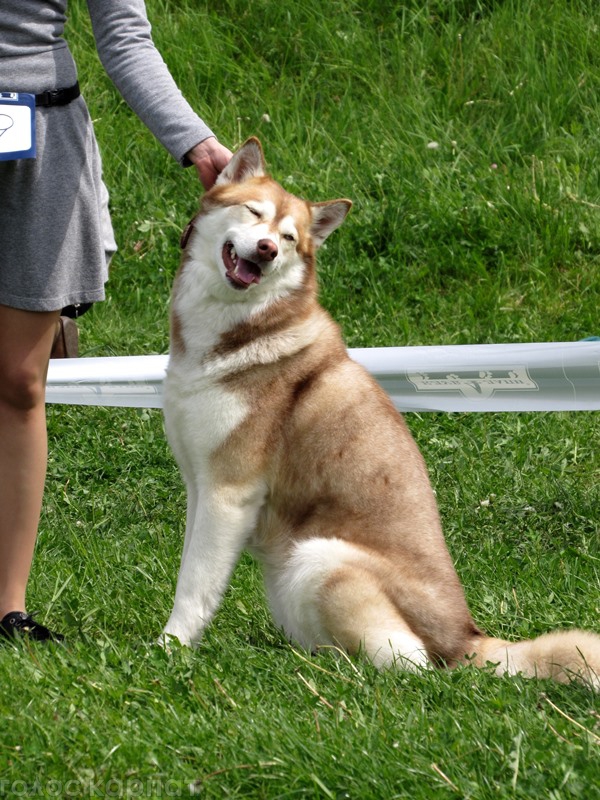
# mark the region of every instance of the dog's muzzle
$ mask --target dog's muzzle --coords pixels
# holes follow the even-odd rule
[[[253,284],[258,284],[263,276],[263,268],[276,259],[278,252],[277,244],[270,239],[265,238],[258,241],[256,247],[256,251],[251,258],[244,258],[238,255],[233,242],[227,241],[224,245],[222,251],[222,259],[225,267],[226,277],[234,288],[246,289]]]

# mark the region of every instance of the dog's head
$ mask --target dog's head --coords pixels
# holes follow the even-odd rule
[[[186,247],[192,230],[197,230],[190,244],[193,256],[202,253],[202,261],[210,265],[226,287],[239,293],[262,291],[258,287],[294,288],[302,283],[305,271],[313,263],[315,251],[343,221],[352,204],[346,199],[317,203],[310,203],[286,192],[280,185],[266,174],[265,162],[260,142],[252,137],[236,152],[212,189],[204,196],[200,213],[182,235],[182,246]]]

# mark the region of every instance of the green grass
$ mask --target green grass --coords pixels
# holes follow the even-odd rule
[[[0,796],[180,796],[241,797],[547,799],[600,798],[600,716],[597,698],[583,688],[496,677],[473,669],[417,675],[378,674],[371,666],[326,653],[314,659],[287,644],[269,619],[257,566],[244,556],[220,610],[200,649],[166,654],[152,645],[170,611],[182,540],[186,497],[164,438],[160,412],[58,406],[49,408],[50,459],[46,497],[28,604],[68,635],[68,647],[0,647]],[[148,0],[156,40],[183,90],[224,142],[233,148],[253,133],[261,137],[272,172],[287,188],[314,201],[348,195],[356,204],[348,220],[323,248],[320,260],[323,303],[341,323],[349,346],[573,340],[600,333],[600,151],[599,50],[600,7],[592,0],[534,0],[387,2],[336,0],[324,5],[311,2]],[[492,634],[519,638],[563,626],[597,628],[600,615],[600,466],[597,413],[408,415],[408,421],[431,469],[450,546],[477,622]],[[71,0],[70,39],[100,140],[120,251],[114,260],[107,298],[80,321],[82,355],[166,353],[168,293],[178,262],[178,234],[196,208],[200,186],[192,171],[180,169],[125,107],[97,63],[83,0]]]

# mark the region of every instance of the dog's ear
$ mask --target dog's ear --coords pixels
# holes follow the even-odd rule
[[[312,218],[311,231],[316,247],[320,246],[331,233],[341,225],[352,206],[352,201],[345,199],[341,199],[311,204],[311,210]]]
[[[266,173],[266,166],[262,148],[259,140],[255,137],[251,137],[238,149],[217,179],[216,185],[241,182],[254,177],[264,176]]]

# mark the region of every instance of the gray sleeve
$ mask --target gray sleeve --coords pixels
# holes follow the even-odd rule
[[[143,0],[87,0],[93,30],[99,57],[107,73],[129,106],[171,154],[182,164],[186,163],[185,154],[195,145],[214,134],[197,115],[184,98],[171,75],[162,57],[152,41],[150,25]]]

